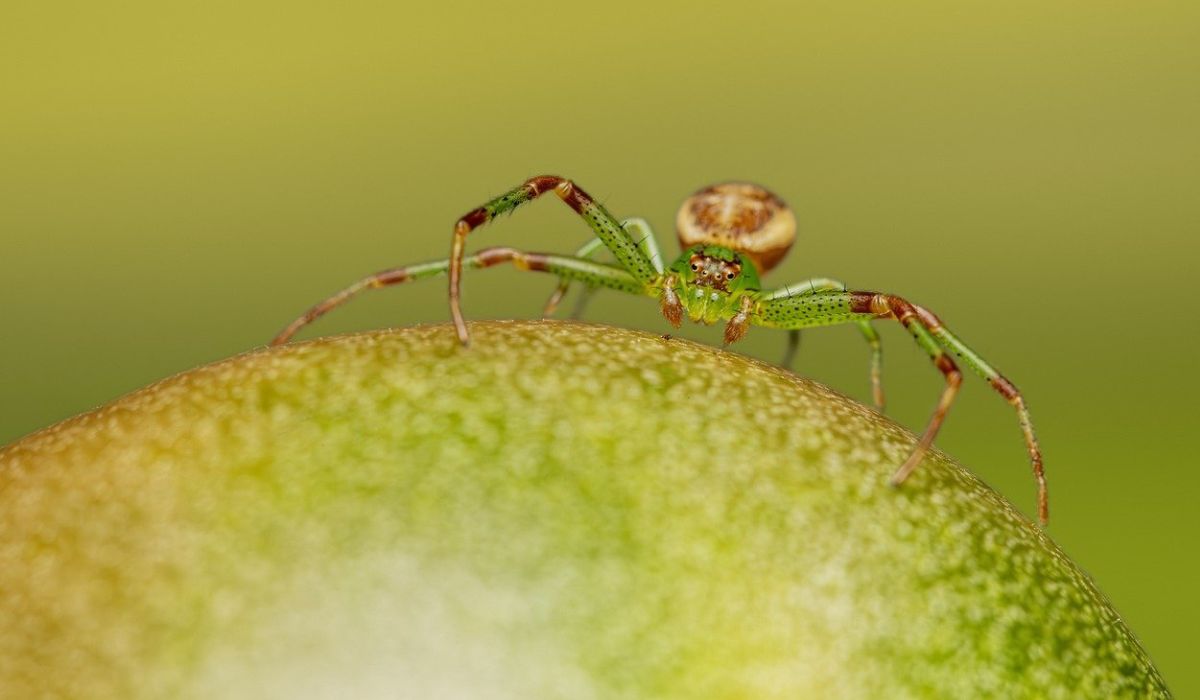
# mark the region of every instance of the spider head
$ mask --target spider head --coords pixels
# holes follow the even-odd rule
[[[747,290],[756,290],[760,288],[757,272],[751,260],[745,255],[725,247],[713,245],[696,245],[684,251],[683,255],[672,265],[671,270],[683,280],[687,285],[708,287],[720,292],[729,293]]]
[[[715,185],[699,190],[685,200],[677,215],[677,231],[682,249],[705,244],[724,247],[745,255],[759,273],[767,272],[779,263],[796,240],[796,218],[783,200],[761,186],[742,182],[729,182]]]

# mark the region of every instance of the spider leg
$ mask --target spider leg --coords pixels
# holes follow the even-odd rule
[[[885,397],[882,385],[882,343],[877,331],[869,320],[857,320],[855,322],[871,350],[870,367],[870,377],[873,401],[877,409],[882,412],[885,408]],[[766,294],[763,298],[765,302],[797,296],[816,294],[833,291],[842,292],[848,290],[844,283],[830,278],[814,278],[790,285]],[[788,335],[782,366],[791,370],[800,342],[800,330],[791,328]]]
[[[665,274],[665,262],[662,256],[656,236],[650,224],[644,218],[634,217],[622,220],[622,227],[633,236],[640,250],[649,258],[654,269],[660,274]]]
[[[509,212],[551,190],[586,221],[595,234],[613,254],[621,268],[645,288],[660,280],[661,276],[649,257],[639,248],[633,237],[606,209],[568,179],[556,176],[545,175],[531,178],[516,188],[465,214],[455,225],[452,242],[449,271],[449,300],[451,312],[458,336],[463,345],[469,344],[469,333],[461,308],[461,276],[465,251],[466,238],[469,233],[503,213]],[[646,289],[639,289],[637,293],[642,294]]]
[[[779,366],[790,370],[793,368],[795,359],[799,349],[801,341],[801,331],[794,329],[788,330],[784,354]]]
[[[640,250],[648,257],[658,273],[664,273],[663,259],[655,235],[647,222],[640,218],[628,218],[621,221],[623,228],[633,236]],[[559,283],[546,302],[543,309],[543,318],[551,316],[555,311],[567,293],[571,284],[569,280],[563,279]],[[574,253],[576,257],[592,259],[604,246],[602,239],[596,238],[585,244]],[[585,286],[570,316],[574,320],[580,318],[595,288]]]
[[[1039,488],[1038,499],[1039,517],[1044,524],[1049,516],[1046,484],[1043,461],[1028,409],[1020,392],[1011,382],[944,326],[937,316],[923,307],[913,305],[922,322],[938,342],[985,380],[1012,405],[1018,416],[1018,421],[1025,439],[1031,460],[1032,469]]]
[[[580,258],[539,253],[528,253],[505,247],[492,247],[467,257],[463,262],[468,268],[481,269],[509,262],[521,270],[551,273],[565,279],[582,282],[594,287],[606,287],[636,294],[647,294],[646,286],[632,277],[623,269]],[[271,341],[271,345],[279,345],[287,342],[301,329],[328,312],[346,303],[363,291],[443,275],[451,269],[451,260],[445,259],[385,270],[364,278],[320,302],[292,322]]]
[[[1049,521],[1048,498],[1042,457],[1023,398],[1018,389],[945,327],[934,314],[897,296],[863,291],[849,291],[786,296],[760,299],[751,318],[753,324],[790,330],[811,327],[836,325],[875,318],[892,318],[903,324],[945,377],[946,385],[928,425],[910,456],[893,476],[893,483],[902,483],[919,463],[932,443],[961,384],[961,374],[949,353],[953,353],[980,375],[1016,409],[1038,489],[1038,516],[1043,526]]]
[[[596,290],[594,287],[584,287],[578,296],[575,304],[571,311],[569,318],[573,320],[578,320],[582,318],[587,307]]]
[[[571,283],[569,279],[562,278],[544,305],[542,313],[542,318],[548,318],[554,313],[569,289]],[[597,253],[604,248],[603,241],[598,238],[594,238],[581,246],[573,255],[578,258],[589,259],[594,259]],[[582,314],[582,307],[575,310]],[[592,289],[585,286],[585,291]]]

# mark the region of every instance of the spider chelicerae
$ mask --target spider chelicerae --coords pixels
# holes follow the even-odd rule
[[[553,313],[573,282],[584,284],[587,290],[606,288],[658,299],[663,316],[677,328],[686,315],[691,321],[706,324],[725,322],[724,339],[727,345],[741,339],[752,325],[789,330],[784,366],[791,366],[802,328],[856,324],[870,347],[873,399],[882,411],[881,342],[870,321],[890,317],[903,325],[944,376],[945,386],[927,426],[911,454],[892,476],[892,484],[901,484],[919,464],[933,442],[963,380],[955,358],[981,376],[1015,408],[1038,486],[1038,516],[1043,525],[1048,521],[1048,501],[1041,454],[1022,395],[1014,385],[948,329],[934,313],[895,294],[850,290],[836,279],[814,278],[772,290],[761,289],[760,276],[779,264],[797,236],[795,215],[779,197],[755,184],[734,181],[703,188],[686,199],[677,214],[677,231],[683,254],[667,266],[648,222],[635,218],[619,220],[569,179],[543,174],[465,214],[455,225],[450,258],[388,269],[362,279],[311,308],[272,339],[272,346],[288,342],[301,328],[365,290],[448,274],[450,308],[459,339],[467,346],[470,336],[459,302],[463,267],[484,268],[509,262],[519,269],[557,275],[559,283],[544,307],[544,316]],[[596,236],[571,255],[525,252],[508,247],[490,247],[468,256],[464,253],[467,236],[476,228],[549,192],[553,192],[585,221]],[[616,259],[615,265],[594,258],[605,249]]]

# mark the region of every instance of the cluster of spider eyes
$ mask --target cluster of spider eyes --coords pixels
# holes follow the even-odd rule
[[[690,268],[694,271],[699,271],[701,266],[697,263],[692,263]],[[736,275],[732,272],[728,272],[725,276],[727,280],[733,280]],[[702,276],[708,276],[708,272],[706,269],[702,274]]]

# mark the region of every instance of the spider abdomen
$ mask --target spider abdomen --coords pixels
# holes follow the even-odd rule
[[[727,182],[700,189],[684,201],[677,215],[677,233],[683,249],[698,244],[720,245],[745,254],[754,264],[760,273],[770,270],[784,257],[794,242],[796,235],[796,220],[792,211],[781,198],[761,186],[744,182]]]

